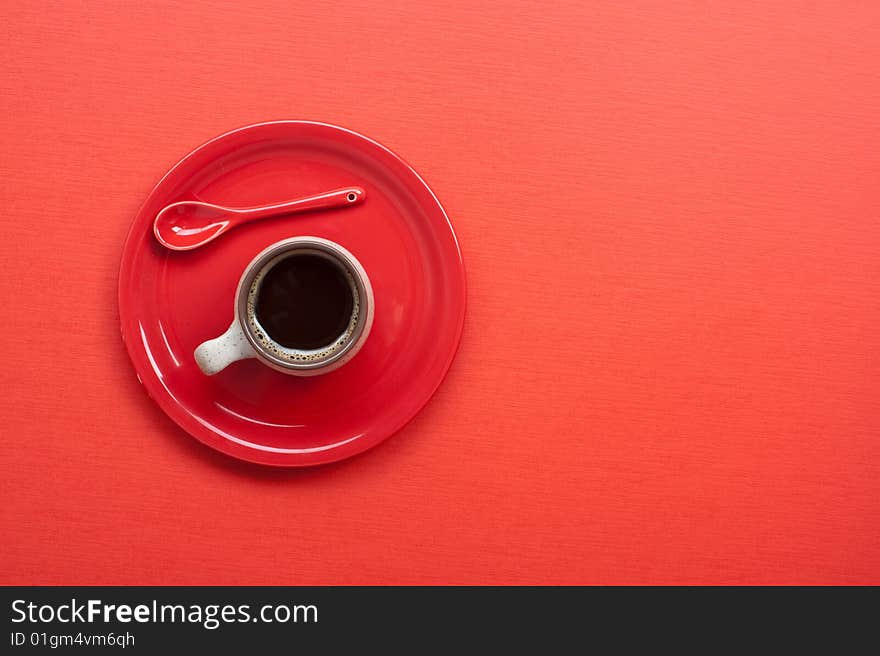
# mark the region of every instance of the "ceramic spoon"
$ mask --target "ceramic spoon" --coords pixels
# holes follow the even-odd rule
[[[169,249],[179,251],[191,250],[207,244],[234,227],[253,221],[273,216],[313,210],[344,207],[358,204],[364,200],[366,193],[361,187],[348,187],[324,193],[270,205],[244,208],[232,208],[199,201],[184,201],[173,203],[165,207],[157,214],[153,224],[153,231],[158,241]]]

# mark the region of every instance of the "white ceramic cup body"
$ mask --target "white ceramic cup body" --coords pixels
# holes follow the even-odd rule
[[[347,249],[332,241],[315,236],[297,236],[274,243],[258,254],[246,267],[239,281],[234,300],[234,318],[226,332],[199,345],[194,352],[195,361],[203,373],[213,376],[234,362],[254,357],[275,370],[294,376],[314,376],[334,371],[352,359],[363,346],[372,328],[375,302],[369,278],[362,265]],[[349,338],[335,350],[319,356],[294,359],[290,350],[263,343],[255,333],[248,301],[252,286],[259,275],[284,257],[295,253],[316,254],[332,260],[349,274],[354,284],[357,297],[358,316]]]

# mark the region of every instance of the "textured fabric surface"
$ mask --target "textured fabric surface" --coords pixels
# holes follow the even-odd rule
[[[289,3],[5,3],[0,28],[0,207],[3,213],[0,390],[0,582],[26,584],[636,583],[880,583],[880,4],[864,2],[786,3],[430,2]],[[307,471],[273,471],[215,454],[178,429],[139,388],[119,335],[115,288],[122,242],[138,206],[167,168],[199,143],[239,125],[282,117],[323,120],[355,129],[391,147],[420,171],[445,205],[459,234],[468,275],[468,313],[458,358],[436,396],[409,426],[379,447],[350,461]]]

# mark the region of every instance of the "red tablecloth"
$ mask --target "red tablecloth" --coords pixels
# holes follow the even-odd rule
[[[284,3],[6,3],[0,23],[0,182],[2,291],[0,583],[58,584],[605,583],[880,583],[880,4],[828,2],[797,8],[788,3],[431,2]],[[281,117],[335,122],[373,137],[401,154],[427,179],[452,217],[464,251],[469,286],[468,313],[460,353],[440,391],[413,423],[383,445],[351,461],[308,471],[271,471],[215,454],[178,429],[141,391],[119,337],[116,285],[121,246],[135,211],[164,171],[197,144],[236,126]]]

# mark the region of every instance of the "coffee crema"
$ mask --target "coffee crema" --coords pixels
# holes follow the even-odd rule
[[[277,261],[266,266],[252,283],[248,299],[248,321],[257,339],[276,356],[286,360],[299,361],[317,360],[328,356],[345,346],[357,324],[359,309],[359,300],[356,284],[350,272],[344,267],[326,256],[312,252],[304,252],[281,256]]]

